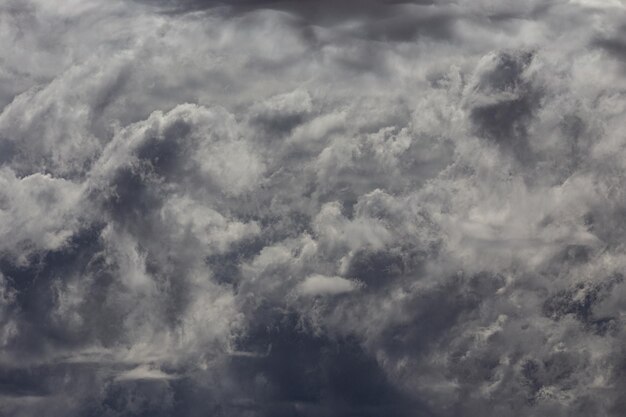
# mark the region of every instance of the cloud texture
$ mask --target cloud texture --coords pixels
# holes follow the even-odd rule
[[[416,416],[622,416],[625,408],[626,232],[626,7],[618,0],[535,0],[517,3],[501,0],[365,1],[6,0],[0,6],[0,415],[15,416]]]

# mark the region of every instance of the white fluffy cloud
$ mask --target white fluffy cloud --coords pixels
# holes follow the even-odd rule
[[[328,295],[333,295],[351,292],[358,288],[358,283],[341,277],[329,277],[321,275],[313,275],[306,278],[298,287],[297,292],[305,296]]]

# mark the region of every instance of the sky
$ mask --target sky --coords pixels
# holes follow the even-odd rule
[[[0,416],[161,417],[464,417],[481,416],[622,417],[626,408],[626,135],[626,4],[619,0],[343,0],[5,0],[0,3]]]

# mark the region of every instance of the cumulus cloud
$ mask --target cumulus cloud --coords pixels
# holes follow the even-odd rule
[[[625,46],[626,8],[612,0],[500,1],[326,1],[98,0],[62,2],[10,0],[0,5],[0,386],[0,414],[28,417],[42,414],[72,416],[500,416],[620,416],[624,407],[625,221]]]

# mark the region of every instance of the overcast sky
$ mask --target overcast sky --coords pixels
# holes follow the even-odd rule
[[[273,0],[4,0],[0,2],[0,415],[18,417],[154,417],[177,416],[256,417],[623,417],[626,410],[626,4],[619,0]]]

